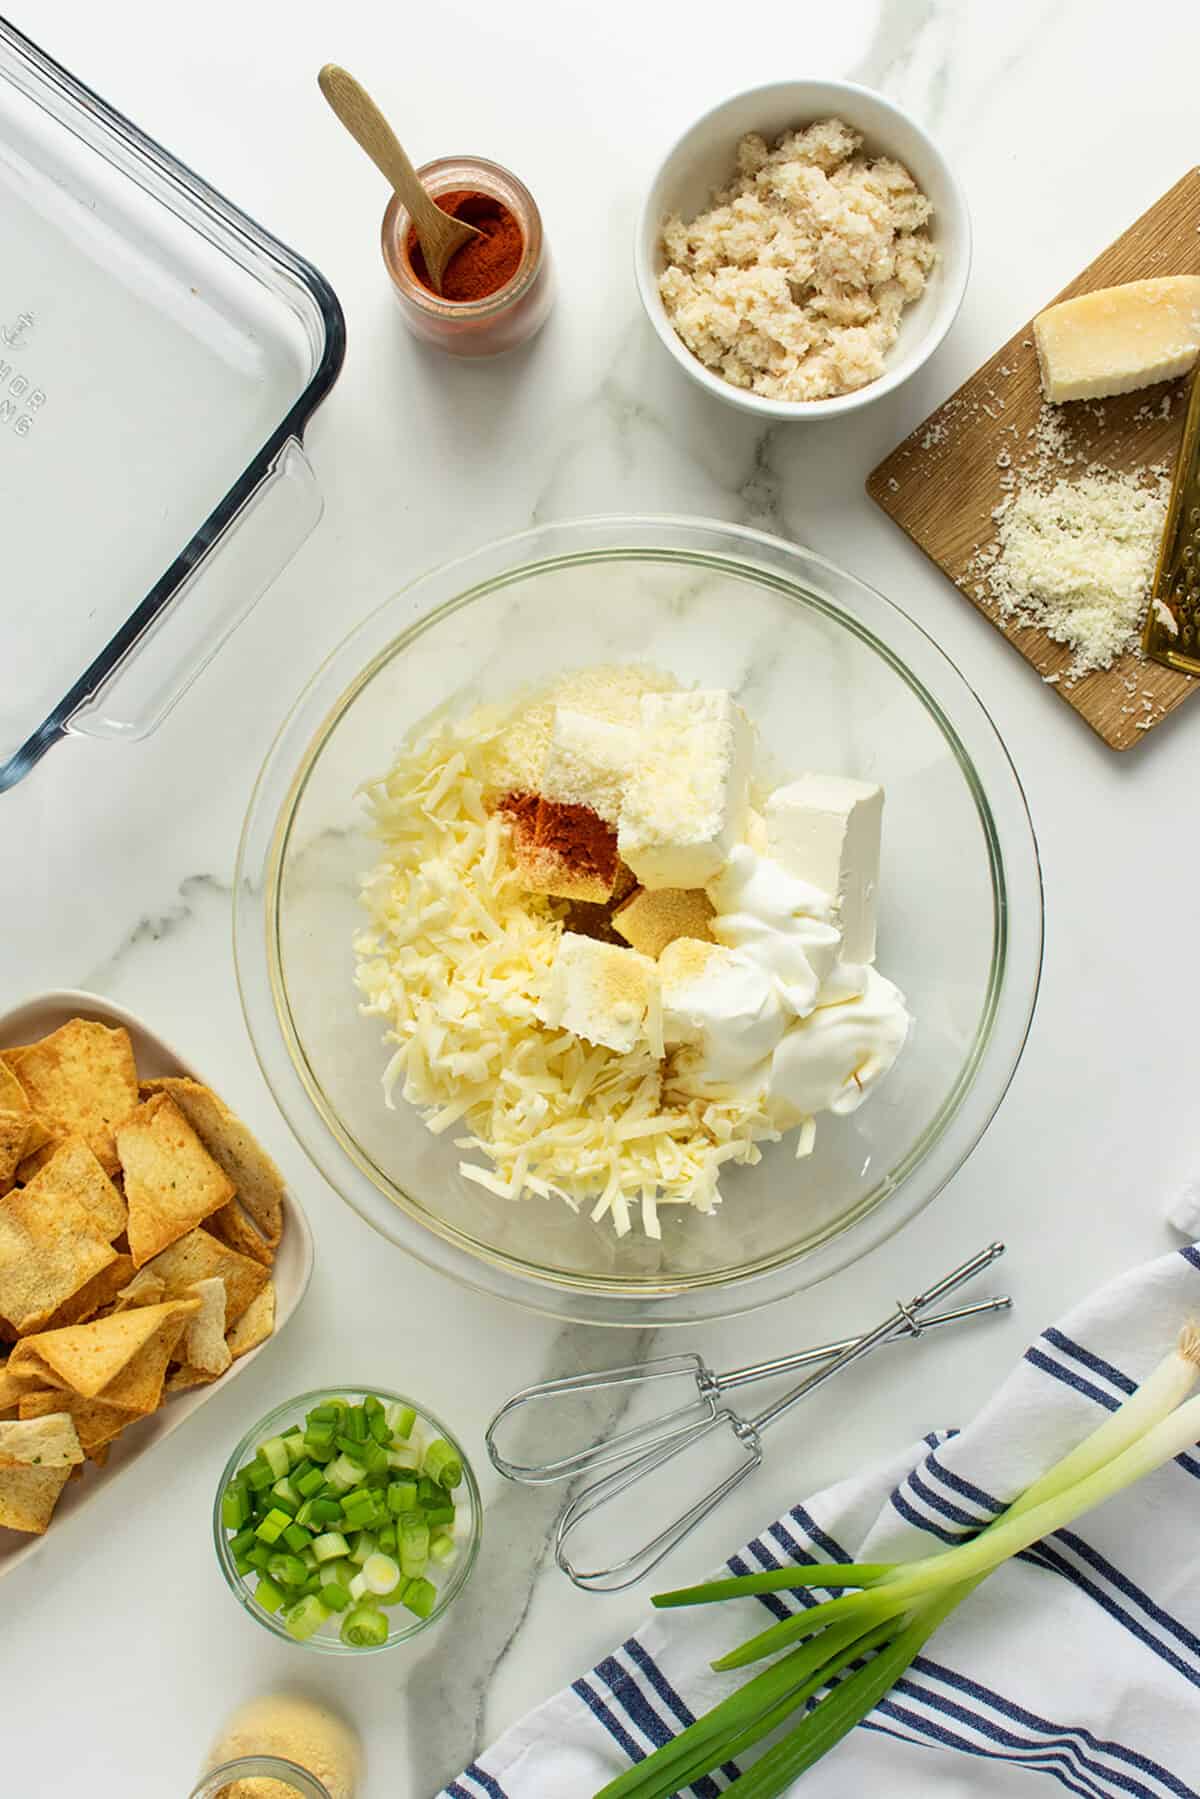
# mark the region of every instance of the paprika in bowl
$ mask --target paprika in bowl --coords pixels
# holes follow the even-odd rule
[[[468,242],[452,256],[443,275],[443,294],[434,293],[409,215],[395,195],[389,200],[382,224],[382,248],[384,261],[409,328],[423,341],[456,356],[491,356],[519,346],[533,336],[547,318],[553,298],[552,273],[540,215],[531,194],[517,178],[499,166],[480,158],[454,157],[427,163],[417,173],[433,198],[446,211],[475,226],[483,235]]]

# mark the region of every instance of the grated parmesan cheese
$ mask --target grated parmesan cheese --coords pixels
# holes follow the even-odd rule
[[[968,565],[982,597],[991,598],[1001,615],[1038,628],[1073,652],[1067,678],[1073,682],[1092,670],[1110,668],[1115,660],[1137,643],[1166,517],[1169,482],[1164,468],[1119,475],[1073,449],[1058,415],[1045,407],[1033,437],[1033,459],[1019,474],[992,515],[996,529],[995,542],[978,549]],[[1081,472],[1066,475],[1056,471],[1082,464]]]
[[[503,1198],[556,1195],[575,1209],[587,1205],[624,1235],[636,1210],[648,1235],[659,1236],[658,1206],[687,1203],[706,1213],[720,1202],[719,1172],[727,1162],[754,1164],[760,1159],[758,1142],[778,1139],[757,1103],[685,1096],[666,1089],[654,1042],[627,1055],[593,1045],[538,1021],[567,907],[521,889],[509,852],[508,824],[485,806],[510,720],[491,712],[455,724],[443,719],[420,742],[404,748],[387,774],[364,789],[384,858],[364,880],[362,898],[371,922],[355,939],[356,977],[364,1013],[384,1020],[392,1055],[383,1078],[389,1105],[396,1087],[436,1134],[463,1124],[456,1145],[486,1158],[460,1162],[461,1175]],[[608,693],[615,707],[636,706],[640,692],[670,685],[641,671],[626,670]]]

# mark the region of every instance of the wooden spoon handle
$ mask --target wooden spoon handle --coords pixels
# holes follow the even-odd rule
[[[446,226],[446,216],[429,195],[405,151],[378,107],[358,81],[344,69],[328,63],[319,71],[318,82],[325,99],[342,123],[391,184],[421,234],[423,228],[438,232]]]

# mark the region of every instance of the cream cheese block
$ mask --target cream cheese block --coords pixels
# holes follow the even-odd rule
[[[618,823],[618,852],[644,888],[702,888],[719,873],[731,849],[743,839],[747,820],[754,745],[753,728],[742,710],[724,690],[645,694],[640,702],[641,740],[639,763],[626,787]]]
[[[551,1028],[567,1030],[585,1041],[624,1053],[632,1051],[643,1036],[649,1010],[658,1005],[658,976],[656,964],[637,952],[566,931],[559,940],[546,991],[536,1013],[540,1021]]]
[[[1188,373],[1200,353],[1200,275],[1180,275],[1141,280],[1099,290],[1054,305],[1035,318],[1033,329],[1045,398],[1053,403],[1118,395]]]
[[[807,774],[772,793],[765,807],[768,855],[790,875],[814,885],[832,898],[842,933],[841,960],[853,964],[873,962],[876,948],[876,898],[879,876],[883,792],[879,786],[837,776]]]

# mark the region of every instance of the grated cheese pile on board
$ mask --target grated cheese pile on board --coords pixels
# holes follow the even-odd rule
[[[976,553],[970,566],[1001,615],[1037,627],[1072,651],[1068,680],[1105,668],[1138,642],[1166,517],[1169,483],[1165,469],[1120,475],[1092,461],[1076,476],[1055,475],[1062,464],[1086,460],[1069,452],[1059,419],[1044,408],[1032,466],[1020,472],[994,514],[996,543]]]
[[[462,1123],[470,1134],[455,1138],[456,1146],[481,1153],[490,1166],[463,1160],[462,1175],[504,1198],[557,1195],[575,1209],[585,1204],[625,1235],[636,1207],[648,1235],[659,1237],[658,1205],[686,1203],[706,1213],[720,1202],[719,1177],[725,1162],[757,1163],[759,1141],[779,1139],[757,1107],[669,1094],[663,1087],[664,1066],[648,1049],[621,1055],[540,1024],[535,1015],[562,928],[565,904],[523,891],[508,854],[508,826],[484,804],[502,762],[512,715],[492,711],[455,723],[444,719],[418,742],[403,749],[388,774],[363,789],[386,856],[364,880],[362,895],[371,923],[355,940],[356,976],[365,1014],[387,1020],[387,1040],[396,1047],[383,1077],[389,1105],[397,1086],[435,1134]],[[630,705],[628,691],[615,702],[620,711]]]

